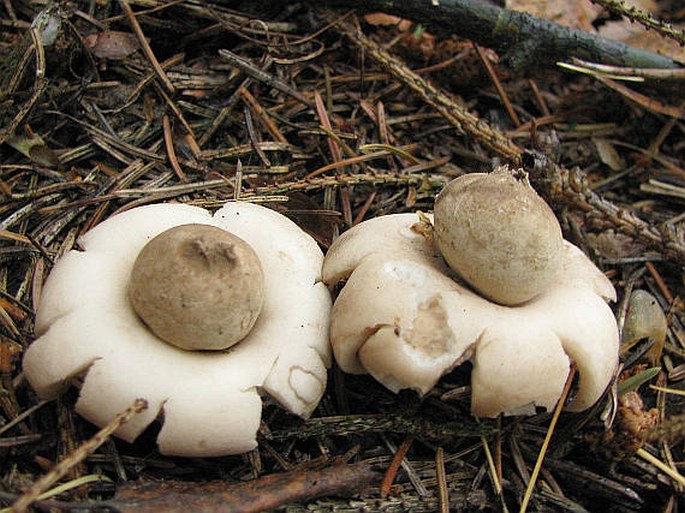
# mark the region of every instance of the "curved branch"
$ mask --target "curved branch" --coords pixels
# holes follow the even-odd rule
[[[325,0],[323,4],[332,7],[356,8],[364,12],[381,11],[403,17],[424,25],[433,33],[454,33],[497,51],[506,63],[514,70],[520,71],[542,66],[554,66],[557,61],[574,57],[589,61],[625,67],[675,69],[683,66],[679,63],[668,57],[634,47],[587,32],[562,26],[526,13],[502,8],[479,0],[441,0],[435,5],[429,0]]]

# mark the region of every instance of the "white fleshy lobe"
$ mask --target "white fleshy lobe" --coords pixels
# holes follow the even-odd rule
[[[304,416],[310,415],[323,393],[330,356],[327,332],[331,301],[329,292],[320,281],[323,256],[316,243],[289,219],[267,208],[247,203],[230,203],[213,215],[197,207],[169,204],[140,207],[112,217],[80,238],[81,251],[70,252],[56,264],[45,285],[37,316],[37,340],[28,348],[23,361],[27,378],[40,397],[52,398],[77,375],[86,374],[76,408],[79,413],[97,425],[104,425],[139,397],[148,400],[148,409],[120,428],[116,435],[132,442],[163,411],[163,425],[158,438],[160,451],[166,454],[188,456],[214,456],[239,453],[255,448],[262,405],[258,390],[261,386],[291,412]],[[212,352],[185,351],[167,344],[153,334],[136,315],[127,297],[128,277],[138,253],[146,243],[160,233],[178,224],[213,224],[247,240],[259,257],[265,273],[265,305],[251,333],[228,351]]]
[[[503,306],[483,298],[452,277],[429,241],[412,229],[420,220],[419,215],[402,214],[381,217],[354,227],[337,239],[330,249],[324,264],[324,278],[331,288],[340,280],[347,280],[333,306],[331,317],[331,341],[336,361],[345,372],[368,373],[391,390],[413,389],[423,396],[433,387],[440,377],[468,359],[472,361],[472,411],[476,416],[491,417],[501,414],[535,413],[535,406],[551,410],[559,399],[573,362],[579,373],[578,388],[569,406],[570,411],[586,409],[599,399],[609,383],[618,362],[618,330],[613,314],[605,300],[615,299],[615,291],[611,283],[580,250],[564,241],[560,273],[553,284],[541,295],[519,306]],[[383,246],[373,244],[374,250],[359,250],[376,239],[383,241]]]

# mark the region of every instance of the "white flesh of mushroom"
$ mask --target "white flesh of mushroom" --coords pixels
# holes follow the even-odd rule
[[[425,395],[441,376],[471,356],[473,361],[472,384],[472,411],[479,416],[495,416],[501,412],[513,414],[534,412],[535,405],[551,409],[560,396],[572,359],[579,371],[579,386],[569,409],[579,410],[589,407],[600,397],[610,380],[617,364],[618,332],[612,312],[604,299],[615,299],[615,292],[609,280],[572,244],[564,242],[562,271],[552,287],[536,299],[521,306],[502,306],[482,298],[450,275],[434,244],[412,228],[420,219],[415,214],[400,214],[377,218],[354,227],[342,235],[331,247],[324,263],[323,280],[330,286],[348,278],[333,307],[331,322],[331,341],[336,360],[345,372],[368,373],[394,392],[407,387]]]
[[[58,261],[44,287],[36,317],[37,340],[27,349],[23,367],[30,384],[42,398],[54,397],[72,378],[87,372],[75,410],[97,425],[103,425],[141,396],[150,407],[120,428],[115,435],[132,442],[163,410],[163,424],[157,440],[161,453],[190,456],[211,456],[240,453],[253,449],[261,415],[261,400],[257,389],[262,388],[289,410],[304,417],[310,415],[324,392],[330,356],[327,334],[331,296],[319,279],[323,256],[315,241],[284,216],[264,207],[246,203],[228,203],[213,216],[198,207],[170,204],[141,207],[116,215],[79,238],[80,251],[73,250]],[[158,339],[135,314],[127,296],[127,280],[138,253],[149,239],[174,226],[191,223],[208,224],[226,229],[248,242],[260,258],[265,276],[265,292],[263,309],[249,336],[226,352],[183,351]]]

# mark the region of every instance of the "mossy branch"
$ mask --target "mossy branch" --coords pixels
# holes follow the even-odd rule
[[[425,26],[434,33],[454,33],[497,51],[503,59],[513,70],[528,71],[540,66],[554,66],[557,61],[570,59],[574,57],[588,61],[626,67],[671,69],[683,67],[679,63],[668,57],[637,48],[584,31],[565,27],[523,12],[506,9],[478,0],[442,0],[436,5],[428,0],[324,0],[324,5],[341,8],[354,8],[364,12],[382,11],[409,19]]]

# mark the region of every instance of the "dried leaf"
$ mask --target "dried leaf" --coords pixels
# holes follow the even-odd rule
[[[593,143],[594,143],[601,161],[609,167],[613,171],[620,171],[626,168],[625,160],[620,155],[613,144],[608,140],[604,138],[593,138]]]
[[[369,24],[375,26],[395,26],[401,31],[407,31],[411,24],[410,20],[405,20],[400,17],[383,13],[371,13],[364,16],[364,21]]]
[[[59,165],[59,159],[56,153],[51,148],[47,146],[42,138],[37,134],[28,131],[27,133],[19,135],[8,136],[5,142],[16,150],[24,155],[37,165],[49,168],[57,168]]]
[[[93,34],[85,37],[84,41],[87,47],[89,47],[94,55],[99,58],[114,60],[123,60],[140,48],[138,41],[134,34],[126,32],[109,30],[106,30],[98,34]]]
[[[544,18],[559,24],[574,28],[585,30],[590,32],[594,32],[593,22],[602,9],[584,0],[507,0],[505,4],[506,8],[526,12],[537,17]]]
[[[652,364],[656,364],[661,357],[668,327],[665,315],[656,298],[646,290],[634,290],[631,295],[622,335],[621,348],[623,354],[641,340],[646,339],[654,344],[646,354]]]

